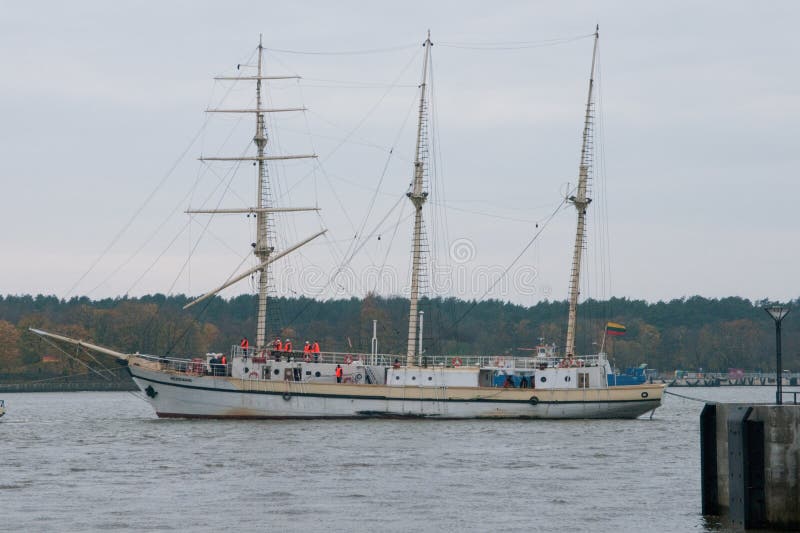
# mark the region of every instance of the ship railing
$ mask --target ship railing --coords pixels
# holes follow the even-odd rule
[[[209,353],[202,357],[186,358],[181,358],[140,354],[136,354],[137,357],[145,360],[148,364],[156,366],[160,371],[168,371],[193,375],[219,375],[224,376],[230,374],[230,360],[225,366],[218,362],[216,363],[210,362],[215,359],[219,360],[223,354],[219,354]]]
[[[252,348],[245,349],[240,346],[233,345],[230,352],[232,358],[243,358],[250,359],[256,363],[264,363],[268,361],[276,361],[280,362],[295,361],[317,362],[339,364],[347,364],[358,363],[379,366],[390,366],[397,357],[403,362],[406,357],[395,354],[383,354],[361,353],[353,351],[341,352],[324,351],[307,353],[302,350],[294,350],[290,351]]]
[[[605,354],[576,356],[571,359],[549,356],[521,356],[502,354],[504,355],[423,355],[421,362],[422,366],[450,367],[456,368],[461,366],[489,368],[530,370],[551,367],[577,366],[597,366],[605,360]],[[267,349],[243,348],[235,344],[231,349],[231,357],[250,358],[256,363],[265,363],[269,361],[319,362],[337,364],[350,364],[357,363],[376,366],[405,366],[406,355],[381,353],[376,354],[351,351],[343,352],[328,351],[316,353],[306,353],[296,350],[287,352]]]
[[[377,354],[353,352],[331,352],[305,353],[301,351],[279,352],[268,350],[244,349],[238,345],[231,348],[231,356],[226,367],[218,363],[212,363],[211,360],[221,358],[222,354],[208,353],[204,357],[180,358],[137,354],[137,356],[158,365],[159,369],[196,375],[230,373],[230,363],[234,357],[246,358],[255,363],[265,363],[269,361],[317,362],[346,365],[355,364],[378,366],[405,366],[406,355],[381,353]],[[532,370],[546,368],[570,366],[580,367],[601,365],[605,358],[604,354],[576,356],[571,361],[564,358],[553,357],[498,355],[422,355],[421,364],[425,367],[445,367],[449,368],[466,367],[494,368],[500,370]]]

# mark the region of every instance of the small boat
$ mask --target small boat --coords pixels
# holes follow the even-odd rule
[[[269,264],[322,234],[324,230],[279,253],[273,248],[270,213],[313,209],[269,206],[262,191],[269,190],[267,161],[314,156],[266,155],[265,113],[294,110],[262,107],[262,81],[284,79],[265,75],[262,70],[262,46],[259,41],[256,75],[222,78],[256,83],[255,109],[226,111],[254,113],[256,119],[255,156],[205,159],[257,163],[257,206],[189,213],[247,213],[256,215],[256,238],[252,247],[259,264],[186,305],[190,307],[239,281],[257,273],[258,307],[255,345],[234,345],[228,354],[212,354],[186,359],[128,353],[34,329],[35,333],[104,353],[125,361],[133,379],[159,417],[206,418],[344,418],[399,417],[443,419],[506,418],[533,419],[634,418],[660,407],[664,384],[608,386],[612,368],[604,353],[579,356],[574,351],[581,257],[584,247],[586,210],[592,200],[587,195],[591,150],[595,61],[599,33],[595,35],[577,190],[567,200],[576,208],[578,221],[571,270],[568,325],[563,358],[547,347],[528,357],[485,355],[427,355],[422,348],[423,313],[418,310],[423,243],[423,207],[429,194],[425,187],[429,57],[432,44],[429,36],[425,39],[413,179],[407,196],[415,209],[413,236],[408,338],[406,354],[379,354],[374,333],[372,353],[283,351],[270,344],[266,323]]]

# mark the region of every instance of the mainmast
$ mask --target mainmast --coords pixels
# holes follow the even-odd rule
[[[256,331],[256,349],[263,349],[266,345],[266,321],[268,294],[268,258],[273,249],[267,243],[269,212],[257,211],[256,216],[257,231],[254,253],[264,267],[259,270],[258,289],[258,305]],[[266,171],[266,161],[263,159],[267,140],[262,103],[262,58],[263,54],[262,37],[260,33],[258,49],[258,65],[256,85],[256,129],[254,139],[257,148],[258,168],[257,209],[263,209],[268,207],[266,194],[268,190]]]
[[[573,257],[570,283],[568,324],[565,351],[565,355],[574,355],[577,312],[577,306],[579,294],[580,270],[585,237],[585,227],[586,209],[592,200],[587,197],[587,188],[591,159],[592,137],[592,101],[597,48],[599,36],[599,24],[596,28],[584,124],[579,172],[579,178],[576,196],[570,196],[568,200],[575,206],[578,216],[576,236]]]
[[[415,209],[413,236],[412,263],[412,276],[411,281],[407,358],[406,364],[410,366],[414,364],[415,354],[421,357],[421,353],[416,354],[418,318],[418,306],[422,245],[422,209],[429,193],[423,190],[424,163],[423,152],[423,123],[425,119],[426,104],[425,100],[429,54],[432,43],[430,39],[430,31],[428,31],[427,39],[423,44],[425,50],[422,79],[420,87],[420,97],[418,121],[416,149],[414,167],[414,179],[411,191],[407,194]]]

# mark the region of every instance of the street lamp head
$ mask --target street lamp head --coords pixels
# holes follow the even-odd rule
[[[777,305],[769,306],[764,308],[767,313],[772,317],[775,322],[781,322],[784,317],[789,313],[789,308],[785,306]]]

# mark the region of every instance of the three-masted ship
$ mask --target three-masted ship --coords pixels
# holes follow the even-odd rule
[[[263,46],[259,45],[257,75],[221,78],[255,83],[256,101],[254,109],[212,110],[254,114],[256,156],[206,159],[255,161],[258,166],[257,206],[224,210],[228,213],[254,213],[257,229],[253,251],[259,264],[186,305],[194,305],[249,275],[258,274],[258,304],[255,342],[253,346],[234,345],[222,363],[218,353],[187,359],[121,352],[95,344],[34,329],[36,333],[123,359],[133,379],[159,417],[214,418],[329,418],[372,417],[567,419],[571,418],[634,418],[660,407],[664,385],[611,386],[612,367],[604,354],[576,356],[575,337],[581,258],[584,242],[590,158],[590,134],[598,33],[595,34],[577,189],[568,200],[576,207],[578,220],[571,273],[567,336],[563,358],[550,346],[542,346],[529,357],[422,355],[422,315],[418,310],[422,261],[423,207],[429,195],[424,186],[424,126],[427,106],[428,66],[432,43],[429,34],[424,43],[425,50],[419,102],[416,151],[412,184],[407,195],[414,208],[411,284],[407,349],[405,354],[358,353],[330,352],[313,353],[273,351],[267,332],[268,271],[270,264],[325,232],[320,232],[287,249],[276,253],[268,240],[271,213],[315,208],[278,208],[268,205],[264,192],[269,187],[266,165],[269,160],[307,157],[268,154],[264,114],[300,110],[263,108],[262,81],[284,78],[264,75],[262,71]],[[221,212],[196,210],[191,213]]]

